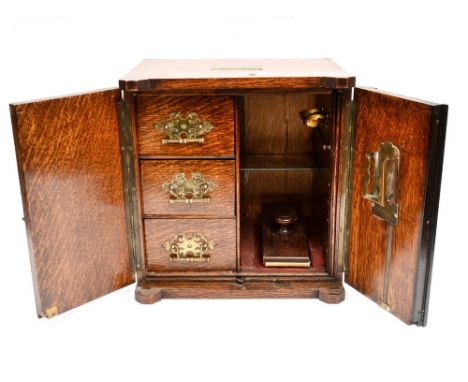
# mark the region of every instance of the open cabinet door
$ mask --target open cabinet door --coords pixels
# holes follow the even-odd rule
[[[11,105],[11,111],[23,203],[38,315],[50,317],[68,310],[134,282],[127,239],[117,112],[118,89],[109,90],[61,98]]]
[[[375,90],[355,88],[354,99],[355,107],[354,158],[352,174],[352,191],[348,257],[348,270],[345,281],[408,324],[426,325],[427,306],[438,209],[447,113],[447,106],[397,96]]]

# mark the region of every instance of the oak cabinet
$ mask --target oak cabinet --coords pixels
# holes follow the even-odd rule
[[[372,89],[355,87],[355,79],[327,58],[298,60],[145,60],[119,82],[119,88],[48,100],[11,104],[11,111],[38,315],[52,317],[136,281],[135,297],[140,303],[152,303],[164,298],[190,297],[201,298],[293,297],[318,298],[327,303],[338,303],[344,299],[344,281],[408,324],[425,325],[435,236],[448,106],[399,96]]]

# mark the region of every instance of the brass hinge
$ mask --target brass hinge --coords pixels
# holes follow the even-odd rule
[[[139,228],[139,220],[137,204],[136,187],[136,180],[133,153],[133,139],[131,125],[131,115],[129,103],[122,98],[117,101],[118,115],[119,135],[120,139],[122,166],[124,195],[125,203],[125,211],[127,231],[127,237],[133,269],[137,276],[141,273],[140,251]]]
[[[341,189],[339,194],[340,200],[339,220],[338,239],[338,270],[347,273],[348,269],[349,236],[351,213],[351,191],[353,168],[354,140],[354,126],[355,122],[354,109],[354,101],[351,100],[346,103],[345,108],[343,140],[343,169],[341,183]]]

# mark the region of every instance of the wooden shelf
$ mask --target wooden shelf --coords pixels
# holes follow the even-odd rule
[[[311,154],[282,154],[260,155],[256,154],[254,155],[245,155],[241,156],[240,167],[240,171],[270,171],[293,170],[320,170],[321,168]]]
[[[307,217],[305,219],[308,244],[311,256],[311,266],[307,268],[269,267],[264,266],[262,260],[262,252],[261,235],[259,225],[260,223],[250,219],[241,219],[240,235],[241,239],[240,244],[240,270],[243,275],[282,275],[297,276],[304,275],[327,276],[326,264],[324,250],[318,234],[318,228],[314,219]]]

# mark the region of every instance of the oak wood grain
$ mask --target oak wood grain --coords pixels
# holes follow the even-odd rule
[[[184,156],[234,157],[234,102],[232,97],[210,96],[155,96],[143,95],[136,98],[136,118],[138,142],[138,149],[140,157],[148,156],[153,157]],[[205,143],[194,143],[180,144],[176,143],[166,144],[160,142],[167,137],[155,128],[156,123],[167,119],[174,112],[180,112],[184,115],[189,112],[196,112],[200,118],[211,123],[214,127],[211,131],[204,134]]]
[[[122,287],[132,282],[132,272],[126,236],[120,150],[117,123],[116,99],[120,93],[116,89],[68,97],[11,105],[19,173],[22,191],[24,211],[36,294],[38,316],[48,315],[51,309],[61,313]]]
[[[182,270],[194,271],[198,270],[202,272],[206,270],[211,271],[236,270],[236,219],[145,219],[144,223],[145,229],[146,251],[146,264],[148,271],[157,271],[178,272]],[[210,262],[170,262],[170,252],[165,249],[162,245],[167,241],[171,242],[175,235],[185,233],[190,234],[197,233],[201,233],[207,240],[216,242],[215,249],[209,250],[210,258]]]
[[[388,295],[388,303],[392,313],[407,323],[413,323],[413,310],[421,307],[414,307],[415,282],[419,259],[421,255],[421,233],[423,228],[424,200],[428,180],[426,176],[427,171],[429,139],[431,131],[431,118],[434,104],[402,98],[372,90],[356,89],[355,93],[356,111],[354,167],[352,195],[352,212],[350,230],[349,269],[346,281],[372,299],[378,302],[383,298],[386,233],[386,223],[376,218],[372,215],[370,202],[361,197],[364,169],[364,161],[366,152],[376,151],[380,142],[390,141],[400,149],[400,168],[397,183],[396,201],[400,204],[400,215],[398,224],[394,227],[393,238],[389,268]]]
[[[180,214],[188,216],[192,215],[201,216],[221,216],[226,217],[235,215],[235,161],[231,160],[227,161],[221,160],[144,160],[140,162],[143,205],[143,210],[145,215],[156,215],[160,214],[171,215],[176,215]],[[169,201],[171,197],[169,192],[164,191],[161,187],[164,182],[171,182],[175,173],[184,173],[186,179],[190,179],[192,173],[201,173],[207,181],[215,182],[215,187],[213,191],[209,192],[206,196],[210,198],[208,203],[191,203],[193,204],[180,203],[170,204]]]

